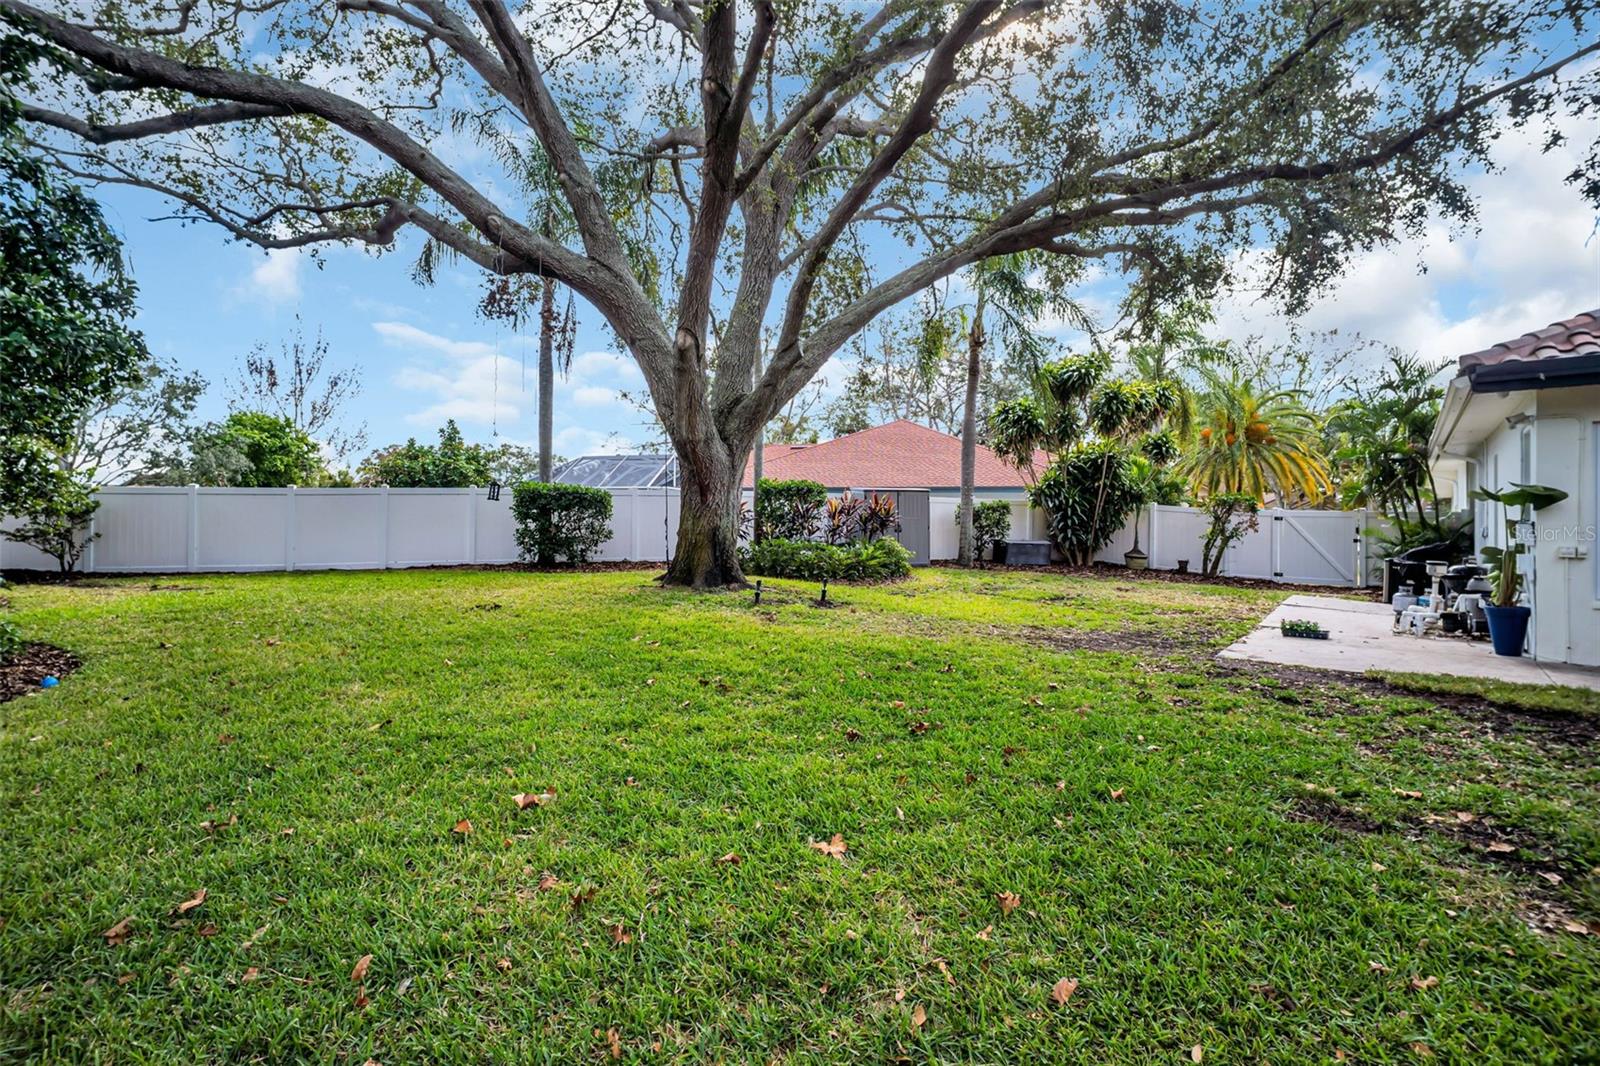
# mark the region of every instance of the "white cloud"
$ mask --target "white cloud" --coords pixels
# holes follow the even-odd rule
[[[604,406],[619,401],[619,395],[616,390],[600,386],[585,385],[574,388],[571,394],[573,402],[581,406]]]
[[[536,410],[535,377],[519,358],[504,354],[503,348],[517,350],[521,338],[509,338],[503,347],[480,340],[444,336],[404,322],[380,321],[371,324],[386,345],[408,353],[410,359],[393,377],[396,387],[426,397],[426,405],[405,415],[407,423],[431,428],[450,418],[474,427],[496,426],[504,433],[528,435]],[[609,351],[589,351],[575,355],[567,378],[558,377],[554,408],[559,422],[577,421],[559,431],[567,443],[557,445],[563,455],[625,450],[633,446],[612,429],[637,420],[637,412],[621,392],[640,389],[643,376],[631,358]]]
[[[411,349],[420,349],[442,353],[458,359],[481,359],[495,354],[496,348],[492,345],[478,341],[458,341],[435,334],[406,323],[389,321],[379,321],[372,324],[375,331],[389,344],[396,347]]]
[[[235,295],[245,299],[274,304],[291,302],[299,299],[301,292],[300,272],[306,253],[297,249],[274,249],[267,252],[252,269],[247,280],[235,287]]]
[[[1431,224],[1424,233],[1355,260],[1344,276],[1315,300],[1298,322],[1304,330],[1356,333],[1439,361],[1475,351],[1600,304],[1600,237],[1594,237],[1596,213],[1564,178],[1581,166],[1585,149],[1600,132],[1600,122],[1569,123],[1567,144],[1549,153],[1540,152],[1537,131],[1508,131],[1495,150],[1496,171],[1472,176],[1467,183],[1479,206],[1478,230],[1452,237],[1444,224]],[[1256,334],[1271,342],[1285,338],[1292,325],[1251,292],[1240,291],[1218,302],[1217,334],[1237,339]]]

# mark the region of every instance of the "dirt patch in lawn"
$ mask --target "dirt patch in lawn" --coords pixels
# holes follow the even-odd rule
[[[1292,805],[1287,817],[1292,821],[1324,825],[1348,833],[1370,834],[1381,832],[1384,827],[1360,812],[1347,807],[1328,797],[1315,795],[1298,798]]]
[[[1233,639],[1233,630],[1194,627],[1181,631],[1151,628],[1095,629],[1076,629],[1057,627],[1027,626],[1018,631],[1026,642],[1061,651],[1140,653],[1168,657],[1189,657],[1221,647]]]
[[[1061,565],[1037,566],[1012,566],[989,563],[982,568],[997,573],[1037,574],[1044,573],[1068,576],[1116,580],[1131,583],[1146,582],[1207,585],[1303,594],[1331,595],[1352,599],[1377,601],[1380,597],[1379,590],[1308,584],[1294,584],[1270,580],[1218,576],[1207,577],[1194,573],[1181,573],[1171,570],[1134,570],[1105,562],[1086,567]],[[957,567],[953,560],[938,560],[931,563],[933,567]]]
[[[44,643],[30,643],[19,652],[0,663],[0,702],[5,702],[40,689],[40,682],[47,676],[56,676],[59,680],[78,668],[80,660],[71,652]]]
[[[1600,717],[1572,711],[1511,706],[1471,694],[1424,692],[1396,685],[1377,677],[1276,664],[1229,661],[1213,663],[1212,673],[1258,679],[1253,689],[1264,697],[1286,704],[1306,707],[1309,713],[1338,713],[1342,706],[1350,713],[1369,713],[1346,698],[1353,693],[1388,699],[1399,698],[1432,704],[1486,728],[1491,733],[1516,733],[1537,741],[1575,747],[1588,747],[1600,740]],[[1261,683],[1268,679],[1279,682],[1283,686]]]

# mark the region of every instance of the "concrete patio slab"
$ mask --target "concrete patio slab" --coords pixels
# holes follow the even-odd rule
[[[1400,635],[1392,632],[1392,609],[1385,604],[1312,595],[1292,595],[1266,617],[1252,632],[1220,653],[1218,657],[1351,672],[1380,671],[1450,675],[1483,678],[1522,683],[1572,686],[1600,691],[1600,671],[1583,668],[1494,655],[1487,642],[1471,642],[1457,637]],[[1327,640],[1294,639],[1283,636],[1278,628],[1282,620],[1303,619],[1316,622],[1331,634]]]

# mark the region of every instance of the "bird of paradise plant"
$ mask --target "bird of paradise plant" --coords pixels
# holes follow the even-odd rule
[[[1246,494],[1264,502],[1269,492],[1282,500],[1304,497],[1309,502],[1318,502],[1332,491],[1329,464],[1323,450],[1316,416],[1304,406],[1301,393],[1290,389],[1266,390],[1236,372],[1201,367],[1202,388],[1196,404],[1198,428],[1178,467],[1197,495]]]

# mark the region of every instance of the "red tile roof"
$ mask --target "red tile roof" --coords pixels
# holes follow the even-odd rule
[[[910,421],[899,420],[813,445],[765,445],[763,477],[774,479],[809,479],[833,489],[959,488],[961,439]],[[975,487],[982,489],[1026,487],[1021,472],[980,444],[977,450]],[[744,486],[751,486],[753,461],[745,467]],[[1044,469],[1041,455],[1037,468]]]
[[[1481,351],[1462,355],[1458,361],[1459,369],[1465,373],[1476,367],[1572,356],[1600,354],[1600,308],[1582,313],[1539,330],[1527,333],[1515,339],[1499,343]]]

